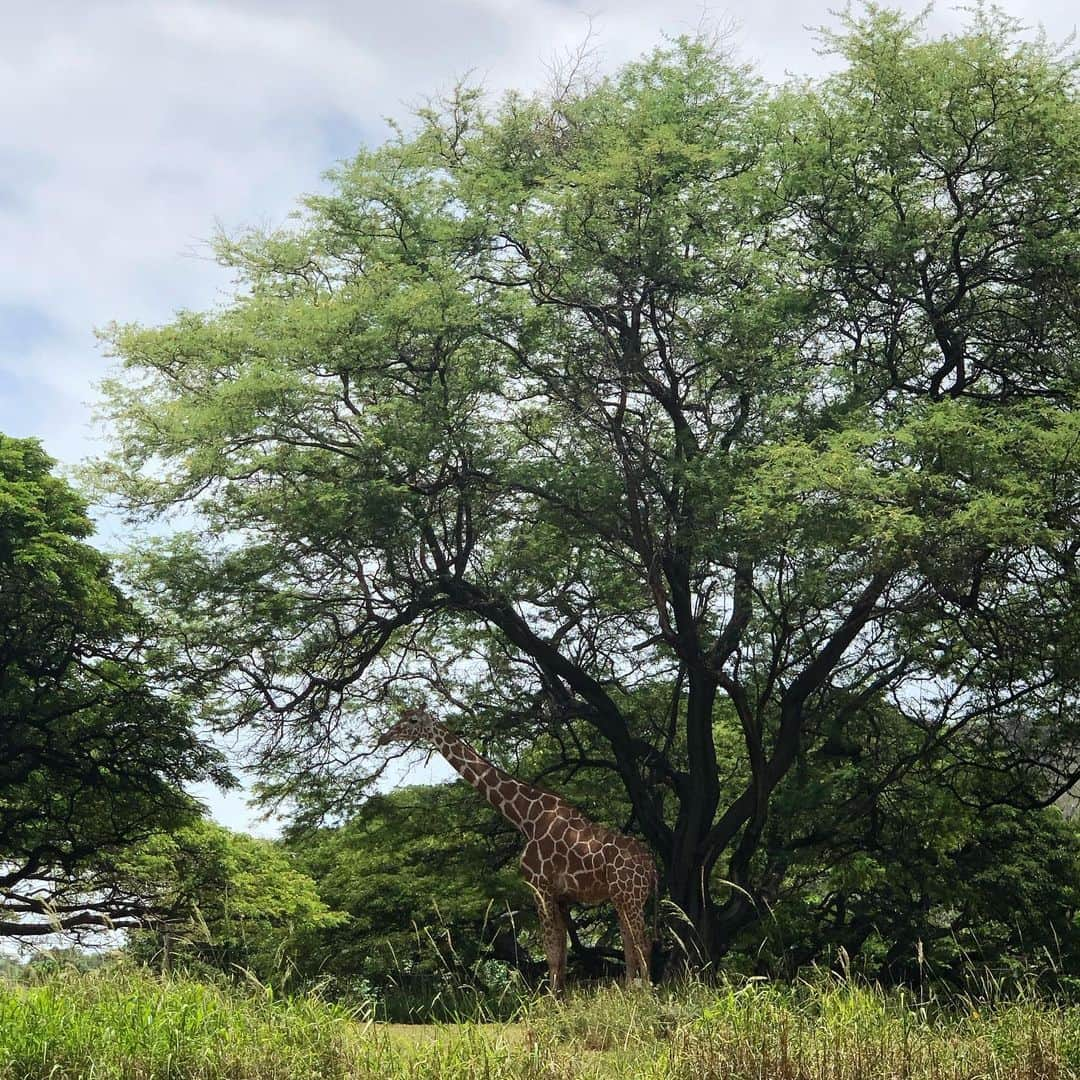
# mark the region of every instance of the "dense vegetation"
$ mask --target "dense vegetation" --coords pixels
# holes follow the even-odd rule
[[[536,1000],[510,1025],[459,1024],[442,1028],[403,1029],[369,1024],[364,1015],[311,999],[278,999],[261,988],[236,991],[178,978],[159,980],[121,969],[80,978],[51,977],[29,986],[0,985],[0,1080],[154,1077],[185,1080],[318,1078],[415,1077],[559,1080],[574,1078],[663,1080],[769,1076],[770,1080],[1038,1080],[1077,1075],[1080,1070],[1080,1016],[1077,1011],[1024,1001],[995,1005],[969,1000],[950,1009],[843,984],[780,988],[751,983],[708,987],[690,984],[673,992],[628,994],[616,988],[574,996],[564,1007]]]
[[[199,809],[184,787],[200,780],[230,781],[220,755],[197,736],[188,702],[152,679],[150,659],[155,643],[152,627],[116,586],[108,560],[86,541],[93,531],[84,500],[52,470],[53,464],[36,441],[0,436],[0,936],[34,937],[62,927],[71,931],[137,924],[148,913],[145,898],[127,889],[120,866],[127,851],[152,835],[194,821]]]

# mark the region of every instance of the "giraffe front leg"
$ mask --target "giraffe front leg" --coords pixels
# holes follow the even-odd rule
[[[560,997],[565,989],[566,954],[567,944],[567,924],[564,910],[550,883],[544,876],[543,857],[537,844],[529,843],[523,852],[520,865],[525,879],[535,896],[548,968],[550,991]]]
[[[542,892],[534,888],[544,944],[549,974],[549,986],[552,993],[557,996],[562,996],[565,991],[567,940],[567,924],[563,908],[554,895],[549,892]]]

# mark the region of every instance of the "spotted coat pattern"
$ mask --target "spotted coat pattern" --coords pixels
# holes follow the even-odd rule
[[[434,747],[501,814],[523,834],[527,843],[521,857],[522,872],[536,897],[552,990],[560,994],[565,988],[568,913],[571,903],[595,904],[610,900],[616,910],[625,952],[627,984],[648,976],[648,958],[651,950],[644,917],[644,906],[657,887],[656,867],[647,848],[638,841],[593,822],[561,797],[521,782],[493,765],[424,710],[409,710],[378,742],[424,742]]]

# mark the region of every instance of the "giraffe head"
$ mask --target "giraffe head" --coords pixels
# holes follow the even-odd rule
[[[402,743],[411,744],[419,741],[428,742],[433,738],[438,725],[436,719],[425,707],[413,707],[403,710],[397,723],[381,735],[377,741],[377,746],[384,746],[391,743]]]

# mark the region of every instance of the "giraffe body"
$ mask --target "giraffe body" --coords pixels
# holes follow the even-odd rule
[[[489,762],[423,710],[411,710],[379,740],[380,745],[396,741],[428,741],[485,799],[521,832],[527,841],[520,862],[523,875],[536,897],[552,990],[560,994],[565,986],[566,952],[569,908],[572,903],[596,904],[610,900],[615,907],[623,940],[628,985],[640,977],[647,979],[650,944],[645,930],[644,906],[657,887],[656,867],[647,848],[638,841],[593,822],[561,797],[518,781]]]

